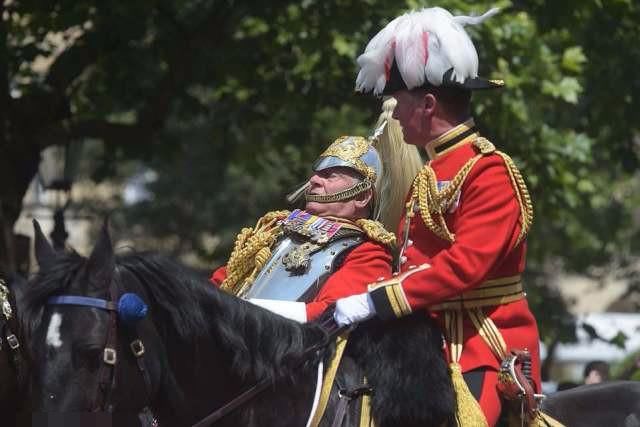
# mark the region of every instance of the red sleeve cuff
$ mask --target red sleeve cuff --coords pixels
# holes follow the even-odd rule
[[[226,278],[227,275],[226,270],[226,266],[221,266],[213,272],[209,280],[212,283],[217,287],[220,287],[222,283]]]

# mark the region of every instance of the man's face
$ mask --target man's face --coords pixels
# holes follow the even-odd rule
[[[393,96],[396,99],[397,103],[392,115],[394,119],[398,120],[402,128],[404,140],[407,144],[422,146],[430,140],[429,135],[428,123],[426,120],[424,104],[420,92],[412,93],[405,89],[394,93]]]
[[[358,183],[361,179],[357,173],[351,169],[346,167],[331,167],[314,173],[309,180],[310,186],[306,193],[316,195],[324,195],[333,194],[344,190]],[[333,216],[348,219],[354,219],[359,218],[358,212],[361,210],[357,204],[358,197],[355,199],[329,203],[307,202],[305,208],[307,212],[320,216]]]
[[[588,375],[585,379],[584,382],[586,384],[595,384],[603,382],[604,380],[601,374],[601,373],[594,369],[590,371]]]

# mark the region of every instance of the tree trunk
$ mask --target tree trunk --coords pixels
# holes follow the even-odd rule
[[[550,373],[551,367],[555,359],[555,351],[559,343],[559,339],[555,336],[549,345],[548,344],[547,351],[547,356],[541,364],[541,377],[542,381],[548,381],[550,377]]]

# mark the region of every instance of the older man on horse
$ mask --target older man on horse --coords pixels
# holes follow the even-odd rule
[[[407,198],[406,211],[399,227],[402,242],[400,275],[384,278],[365,293],[337,300],[335,320],[342,325],[363,321],[375,315],[384,319],[401,317],[416,311],[428,310],[439,322],[446,339],[446,347],[458,402],[458,421],[463,425],[495,425],[501,412],[501,389],[512,398],[525,395],[525,406],[532,410],[530,418],[536,417],[534,395],[540,388],[538,333],[535,319],[528,306],[521,280],[525,265],[526,237],[532,222],[532,204],[522,176],[511,159],[480,134],[471,115],[470,101],[472,90],[502,88],[503,81],[478,78],[478,58],[475,48],[464,27],[481,23],[497,11],[493,10],[480,17],[454,16],[444,9],[435,7],[407,13],[393,20],[372,39],[358,60],[360,68],[356,83],[358,90],[392,96],[398,101],[393,115],[402,125],[405,142],[425,149],[430,159],[417,176]]]
[[[383,159],[372,143],[380,137],[389,145],[390,133],[399,124],[386,116],[377,137],[344,136],[337,139],[322,153],[313,166],[313,174],[303,186],[289,196],[290,201],[303,196],[306,202],[304,210],[270,212],[261,218],[253,228],[244,228],[237,237],[233,251],[226,265],[217,269],[210,280],[223,289],[279,314],[301,322],[316,319],[339,298],[365,292],[368,284],[391,274],[395,236],[377,220],[385,205],[383,196],[391,191],[403,193],[410,183],[411,176],[403,180],[395,176],[395,185],[383,182],[383,177],[390,178],[389,170],[383,172]],[[408,156],[413,156],[416,165],[419,158],[416,149],[406,150],[400,142],[398,150],[392,151],[387,146],[382,152],[395,156],[400,149]],[[386,113],[390,117],[393,106]]]

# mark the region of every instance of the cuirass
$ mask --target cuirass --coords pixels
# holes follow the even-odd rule
[[[321,244],[315,243],[305,237],[294,234],[287,235],[276,244],[271,256],[256,278],[252,286],[246,294],[244,298],[257,298],[307,302],[313,299],[329,276],[337,269],[342,258],[341,254],[362,243],[362,233],[351,233],[341,236],[337,235],[328,242]]]

